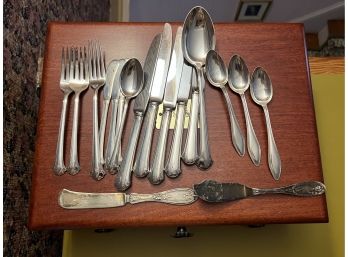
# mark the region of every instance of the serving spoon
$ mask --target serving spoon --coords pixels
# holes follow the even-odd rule
[[[272,175],[275,180],[279,180],[281,173],[281,162],[279,154],[274,138],[271,126],[270,118],[268,109],[267,104],[271,101],[273,94],[273,90],[271,81],[268,75],[264,69],[258,66],[254,71],[252,75],[251,82],[251,95],[253,100],[263,108],[265,116],[267,129],[268,143],[268,164]]]
[[[208,130],[206,118],[204,91],[205,80],[204,79],[203,69],[205,64],[207,54],[211,49],[215,49],[216,41],[214,27],[211,18],[206,10],[203,7],[197,6],[190,10],[185,20],[183,28],[182,44],[183,54],[186,61],[195,67],[197,73],[198,89],[193,89],[192,98],[192,104],[198,104],[198,101],[195,101],[195,98],[199,97],[200,139],[199,156],[195,164],[201,169],[207,169],[211,166],[213,162],[210,151],[208,137]]]
[[[231,102],[226,88],[226,84],[228,80],[228,74],[227,69],[222,59],[216,51],[210,50],[207,55],[206,62],[206,72],[207,78],[210,84],[221,89],[223,93],[228,109],[229,116],[230,120],[232,140],[232,142],[237,152],[240,156],[244,156],[245,152],[245,147],[244,138],[241,132],[240,127],[238,122]]]
[[[238,55],[233,55],[229,63],[228,70],[228,79],[229,85],[232,90],[240,95],[242,101],[245,118],[246,122],[247,136],[247,147],[249,155],[252,161],[256,166],[260,166],[261,154],[261,149],[254,130],[253,127],[248,109],[247,103],[244,92],[249,88],[250,80],[249,71],[247,66],[243,59]]]

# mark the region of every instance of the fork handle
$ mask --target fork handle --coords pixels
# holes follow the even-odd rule
[[[68,171],[70,175],[75,175],[80,171],[80,167],[78,159],[77,142],[77,137],[79,109],[79,97],[80,93],[76,92],[74,96],[74,107],[73,124],[71,142],[70,155],[70,159]]]
[[[60,123],[59,130],[57,145],[56,152],[56,157],[54,167],[54,173],[57,175],[62,175],[66,172],[66,168],[64,164],[64,152],[63,154],[64,146],[64,138],[65,130],[66,114],[68,98],[70,93],[65,93],[64,96],[62,103],[62,107]]]
[[[93,136],[92,145],[92,170],[91,174],[92,178],[98,181],[102,179],[105,175],[105,171],[103,169],[100,159],[99,144],[98,123],[98,89],[95,89],[93,97]]]

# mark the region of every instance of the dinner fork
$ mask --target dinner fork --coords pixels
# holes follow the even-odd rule
[[[70,161],[68,171],[71,175],[75,175],[80,171],[80,167],[78,159],[77,140],[78,125],[79,107],[79,99],[80,93],[87,89],[89,84],[89,79],[88,72],[89,74],[87,59],[87,54],[85,46],[82,50],[81,46],[80,48],[73,48],[70,50],[72,58],[70,59],[69,83],[70,88],[74,91],[74,111],[73,122],[71,143],[70,154]]]
[[[101,180],[106,174],[103,168],[100,156],[99,145],[98,120],[98,92],[99,88],[105,84],[106,80],[105,56],[105,52],[102,52],[99,42],[89,42],[88,47],[88,60],[90,69],[89,78],[90,88],[94,89],[93,102],[93,128],[92,163],[92,170],[91,175],[93,179],[97,180]]]
[[[69,86],[69,65],[70,59],[69,48],[64,49],[64,46],[62,49],[61,65],[60,88],[64,94],[62,105],[60,124],[59,129],[57,145],[56,150],[56,157],[54,165],[54,171],[56,175],[63,175],[67,170],[64,163],[64,153],[63,155],[64,147],[64,142],[65,126],[66,118],[67,104],[69,95],[73,92]]]

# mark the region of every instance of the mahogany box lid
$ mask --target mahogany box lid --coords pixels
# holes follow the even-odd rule
[[[220,224],[251,224],[328,222],[328,216],[325,196],[305,198],[276,195],[261,196],[228,203],[210,204],[200,200],[190,205],[176,206],[157,203],[147,203],[107,209],[71,210],[62,209],[58,204],[58,194],[64,188],[75,191],[90,192],[115,192],[114,181],[116,177],[109,174],[102,180],[97,182],[90,177],[92,148],[92,100],[93,90],[90,89],[81,95],[80,102],[79,149],[80,173],[74,176],[66,174],[62,176],[54,175],[53,170],[63,95],[59,87],[62,47],[87,45],[89,40],[98,40],[106,52],[106,62],[116,59],[136,57],[143,65],[150,44],[154,36],[162,31],[163,23],[54,23],[49,24],[46,44],[43,75],[32,182],[29,226],[34,229],[109,228],[119,227]],[[249,91],[245,92],[252,122],[261,147],[262,157],[260,167],[254,166],[247,153],[244,157],[239,157],[232,145],[228,112],[221,91],[206,84],[205,95],[210,147],[214,164],[208,171],[202,171],[195,167],[182,164],[182,174],[176,179],[166,178],[162,184],[155,186],[150,184],[147,179],[132,178],[132,187],[126,192],[148,193],[161,191],[178,187],[189,187],[206,179],[212,179],[222,182],[238,182],[253,187],[277,187],[307,180],[323,181],[319,147],[304,33],[302,24],[215,24],[217,49],[227,65],[233,54],[239,54],[244,58],[251,72],[258,66],[262,66],[268,73],[273,83],[273,100],[268,104],[273,131],[282,162],[282,174],[279,182],[273,179],[268,168],[267,159],[267,138],[265,121],[262,108],[253,103]],[[73,112],[72,96],[69,100],[65,142],[65,163],[68,164]],[[246,132],[244,115],[239,95],[228,91],[244,136]],[[123,147],[127,144],[133,120],[132,103],[129,110],[123,137]],[[159,132],[156,128],[154,139],[155,141]],[[178,24],[173,24],[173,35]],[[169,143],[173,134],[169,131]]]

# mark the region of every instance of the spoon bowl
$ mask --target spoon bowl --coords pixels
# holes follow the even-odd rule
[[[134,59],[129,59],[124,65],[121,72],[120,77],[121,93],[127,98],[132,98],[138,95],[141,91],[143,87],[143,82],[144,76],[142,68],[140,63],[137,59],[133,58]]]
[[[228,70],[228,80],[230,88],[235,92],[239,94],[243,93],[249,88],[250,80],[249,71],[247,66],[243,59],[238,55],[233,55],[229,63]]]
[[[227,69],[222,59],[216,51],[212,50],[210,50],[207,55],[206,62],[206,74],[207,78],[211,85],[221,88],[222,87],[227,83],[228,77]]]
[[[259,67],[257,67],[254,71],[251,80],[251,95],[253,100],[258,104],[262,106],[266,106],[271,100],[273,96],[273,90],[271,81],[268,75],[263,68]]]

